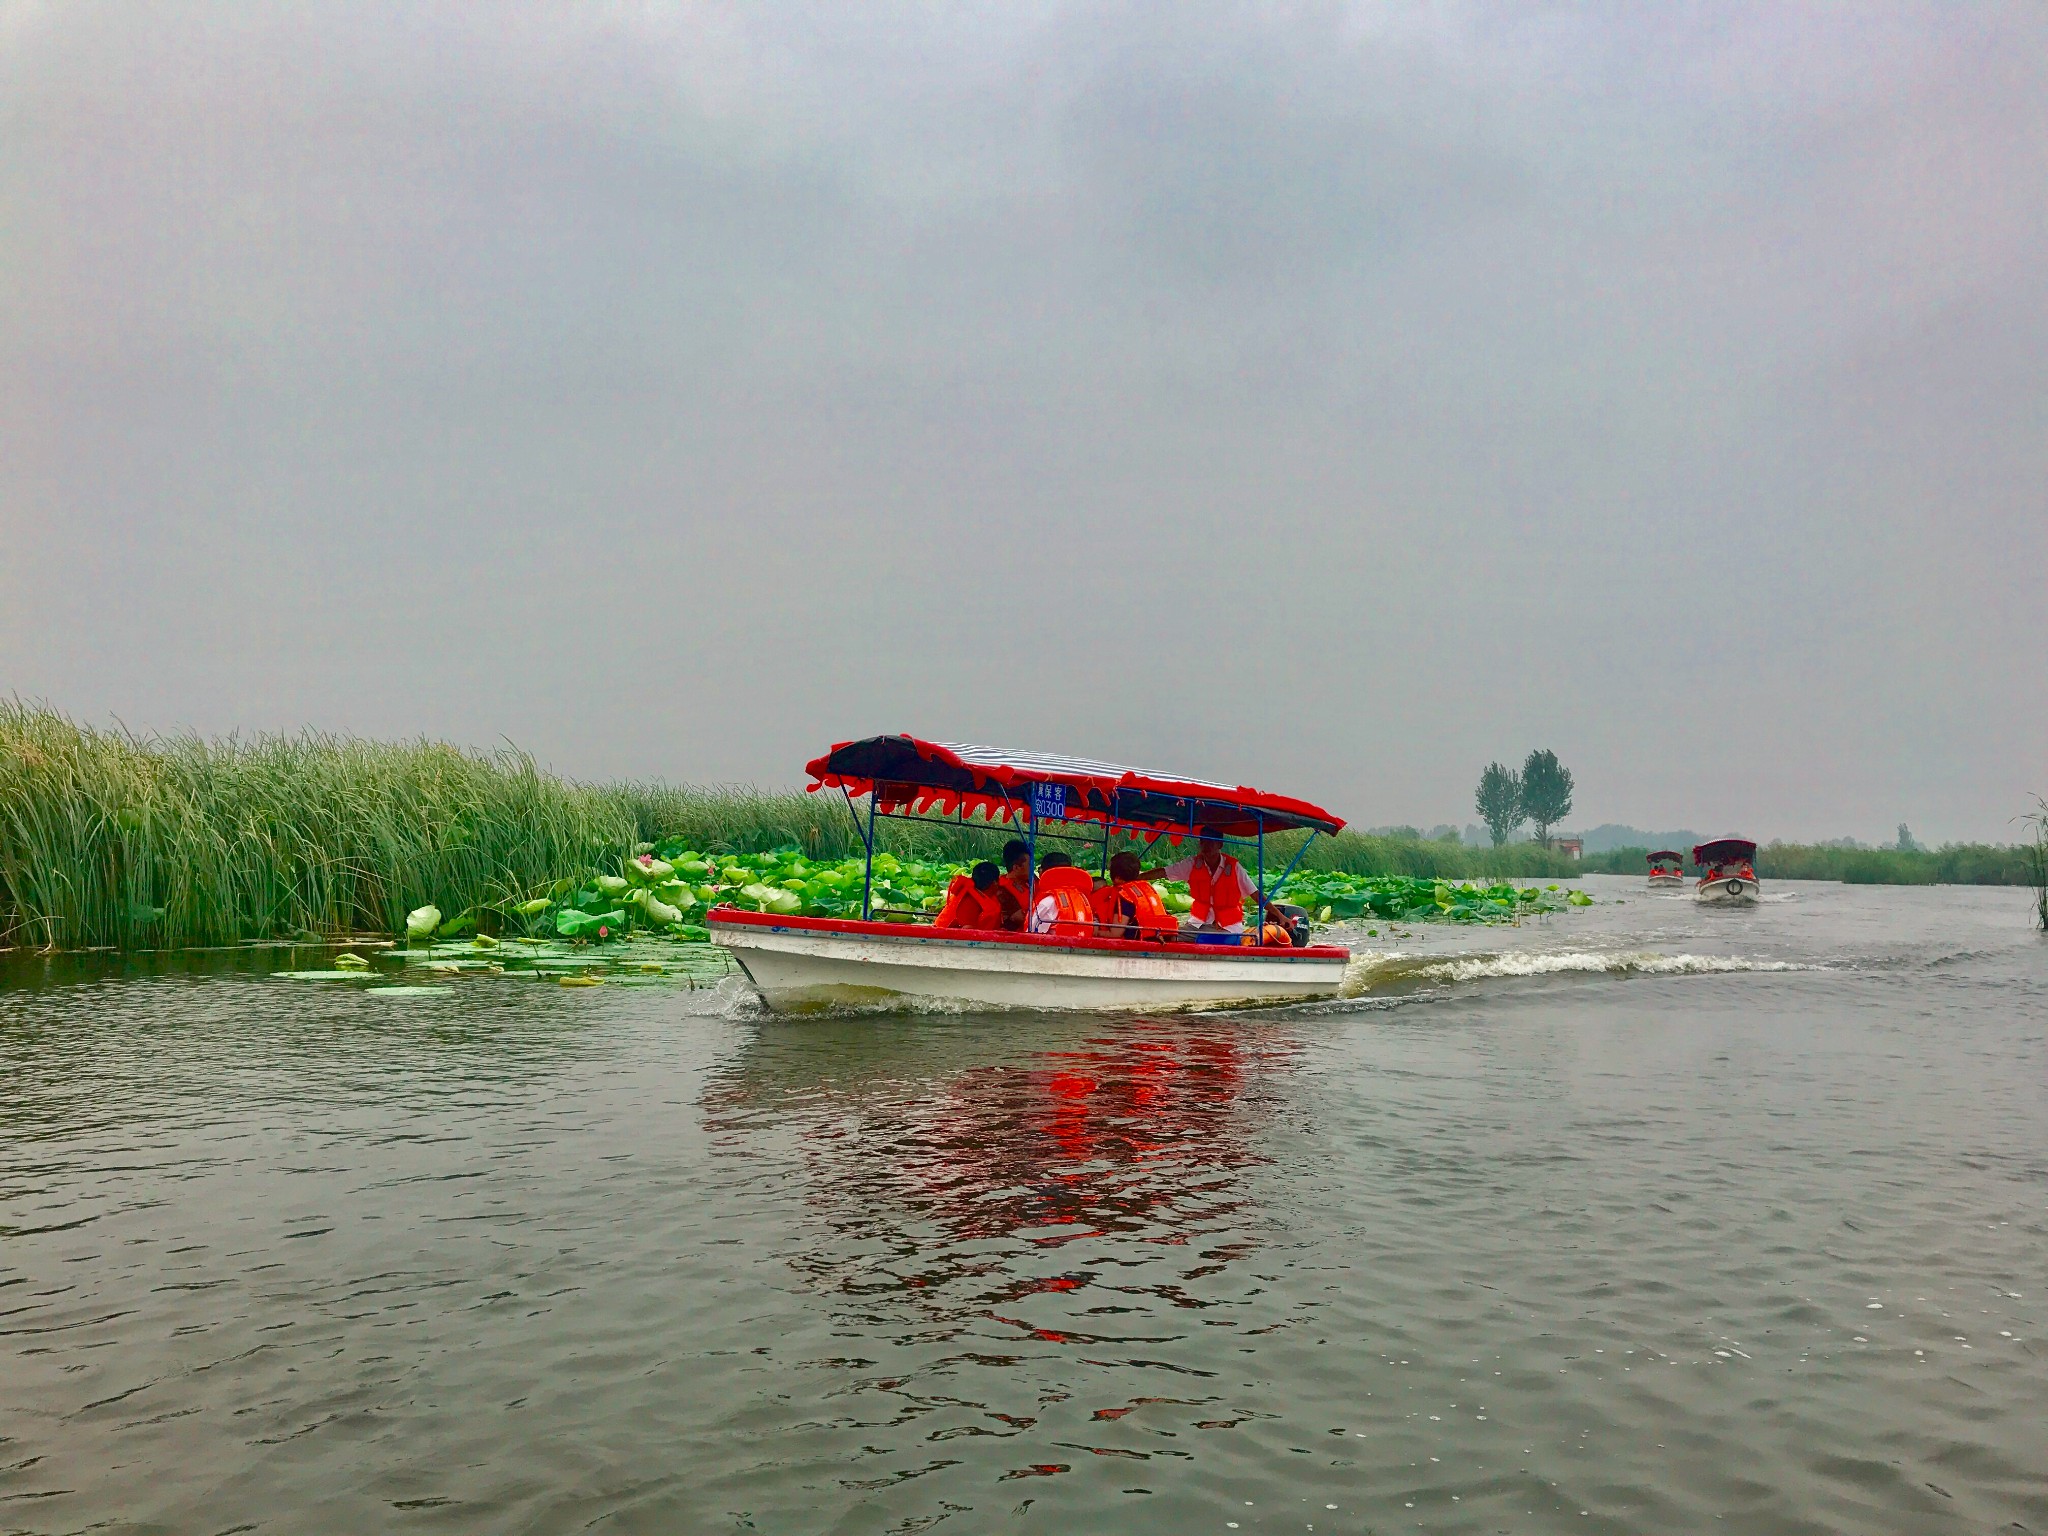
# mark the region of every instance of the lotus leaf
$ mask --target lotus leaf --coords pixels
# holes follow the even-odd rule
[[[610,875],[597,875],[593,882],[598,891],[607,896],[617,897],[628,888],[628,881],[622,877]]]
[[[416,909],[409,913],[406,920],[406,934],[409,939],[422,940],[430,938],[441,925],[442,915],[438,908],[430,904]]]
[[[624,928],[625,916],[623,909],[596,914],[566,909],[557,913],[556,926],[561,937],[573,939],[606,938],[617,936]]]

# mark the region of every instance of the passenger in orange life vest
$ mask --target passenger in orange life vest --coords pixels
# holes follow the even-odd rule
[[[1103,936],[1136,940],[1161,940],[1178,934],[1178,921],[1166,910],[1156,888],[1142,877],[1141,862],[1135,853],[1124,850],[1111,859],[1109,882],[1095,888],[1094,899]]]
[[[1000,924],[1001,929],[1021,932],[1026,929],[1031,908],[1030,850],[1023,840],[1011,839],[1002,850],[1002,863],[1005,871],[998,881],[997,893],[1001,907]]]
[[[950,884],[945,905],[933,923],[935,927],[983,930],[998,930],[1002,923],[1002,905],[998,892],[998,869],[992,861],[980,861],[970,872],[956,875]]]
[[[1242,936],[1245,931],[1245,898],[1256,894],[1257,887],[1236,859],[1225,854],[1221,838],[1203,834],[1197,854],[1168,865],[1142,872],[1141,879],[1150,880],[1161,878],[1187,882],[1193,903],[1189,918],[1194,937],[1207,942],[1224,942],[1230,936]],[[1269,904],[1265,916],[1278,916],[1276,910]]]
[[[1032,912],[1030,931],[1070,937],[1092,936],[1095,931],[1095,910],[1091,899],[1094,882],[1087,872],[1074,867],[1069,856],[1061,852],[1051,852],[1043,859],[1034,889],[1037,900]]]

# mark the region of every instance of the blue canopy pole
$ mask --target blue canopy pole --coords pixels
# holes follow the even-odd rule
[[[876,804],[879,797],[879,784],[871,785],[868,823],[866,837],[866,858],[863,893],[863,921],[872,921],[871,893],[873,872]]]
[[[1036,859],[1035,855],[1038,812],[1028,791],[1024,800],[1028,811],[1026,888],[1027,896],[1027,909],[1024,914],[1025,931],[1029,931],[1032,913],[1030,908],[1034,906]]]
[[[862,830],[857,812],[852,808],[850,792],[841,784],[842,797],[851,823],[857,838],[861,839],[866,847],[867,839]]]
[[[1253,918],[1259,940],[1263,941],[1264,917],[1266,902],[1264,880],[1264,847],[1263,814],[1254,812],[1257,829],[1257,848],[1258,870],[1257,909]]]

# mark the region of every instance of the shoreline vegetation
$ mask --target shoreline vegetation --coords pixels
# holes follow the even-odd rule
[[[1958,884],[2027,886],[2034,883],[2032,851],[2028,845],[1950,844],[1931,849],[1854,848],[1776,842],[1759,846],[1755,863],[1762,880],[1818,880],[1860,884],[1922,885]],[[1621,848],[1587,856],[1579,866],[1580,872],[1640,875],[1647,871],[1647,849]],[[1680,850],[1689,860],[1690,849]]]
[[[839,796],[643,782],[583,785],[549,774],[520,750],[476,751],[430,741],[383,742],[321,732],[245,737],[152,736],[80,725],[47,706],[0,699],[0,947],[160,949],[217,946],[262,940],[404,935],[408,914],[431,905],[448,914],[511,907],[614,869],[641,844],[678,843],[717,853],[758,854],[790,848],[815,861],[858,853],[861,840]],[[1605,867],[1619,854],[1580,863],[1531,842],[1491,848],[1347,832],[1315,840],[1301,870],[1453,881],[1510,878],[1554,880]],[[879,844],[899,858],[935,861],[989,857],[1014,830],[1006,825],[888,822]],[[2019,848],[1961,866],[2007,883],[2027,883],[2031,867]],[[1267,840],[1269,871],[1284,866],[1302,841],[1298,833]]]

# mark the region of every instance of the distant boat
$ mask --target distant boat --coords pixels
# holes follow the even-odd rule
[[[1694,889],[1698,901],[1723,904],[1753,904],[1759,897],[1759,883],[1754,866],[1756,843],[1737,837],[1724,837],[1696,846],[1692,852],[1693,863],[1703,871]]]
[[[1647,855],[1649,865],[1648,882],[1651,887],[1682,887],[1685,879],[1683,854],[1675,850],[1661,850]]]

